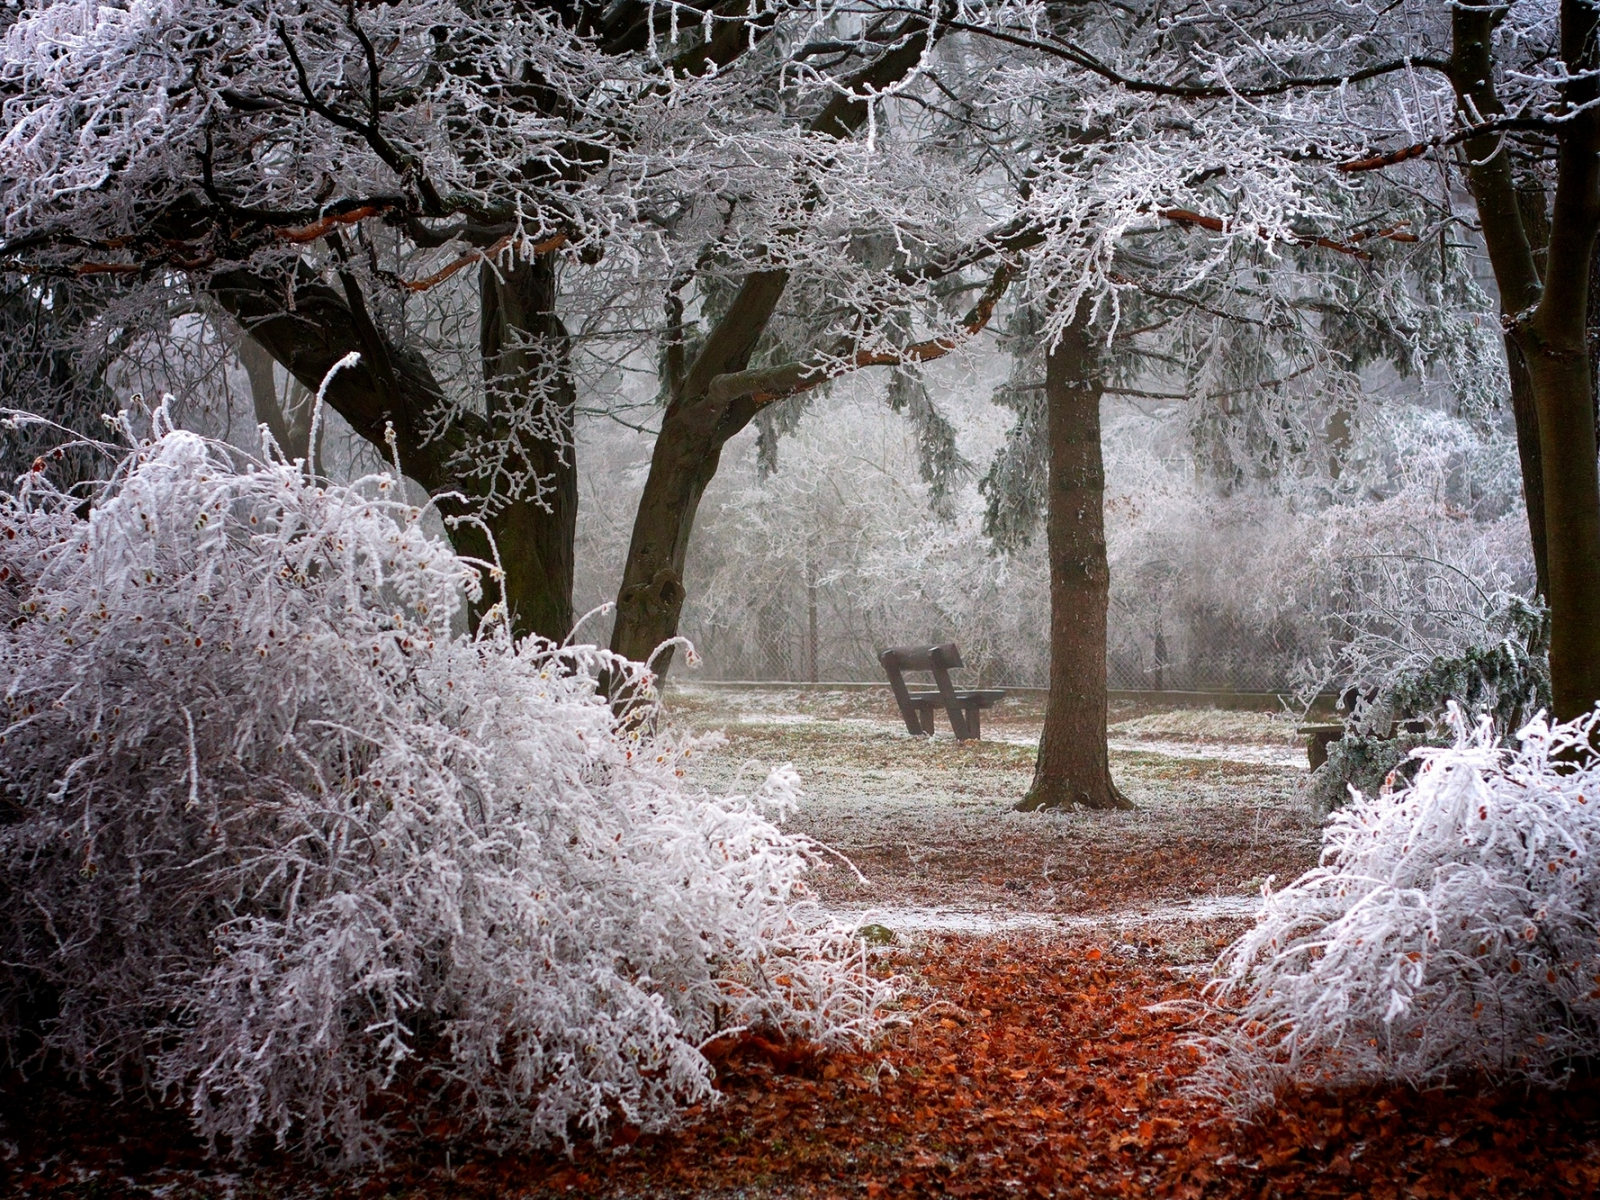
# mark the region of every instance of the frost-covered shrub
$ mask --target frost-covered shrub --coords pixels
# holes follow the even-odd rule
[[[1211,1083],[1248,1103],[1261,1102],[1286,1079],[1333,1083],[1380,1079],[1426,1085],[1464,1074],[1558,1082],[1579,1062],[1600,1056],[1600,762],[1575,766],[1572,750],[1591,744],[1600,714],[1552,727],[1540,716],[1523,729],[1516,750],[1498,743],[1488,716],[1471,728],[1452,704],[1453,746],[1419,750],[1420,769],[1411,787],[1360,799],[1329,819],[1320,865],[1280,892],[1268,892],[1258,924],[1220,959],[1215,990],[1238,1009],[1211,1065]]]
[[[450,637],[451,620],[479,572],[425,533],[389,477],[318,489],[284,463],[235,465],[222,447],[167,429],[124,461],[86,516],[36,474],[0,504],[0,658],[5,710],[0,765],[0,1036],[13,1063],[42,1053],[121,1084],[142,1078],[185,1102],[200,1133],[227,1148],[261,1134],[348,1163],[375,1156],[397,1125],[428,1121],[488,1141],[564,1141],[624,1121],[650,1130],[712,1092],[712,1073],[699,1048],[721,1030],[765,1026],[829,1044],[870,1035],[888,989],[862,972],[859,943],[822,927],[801,883],[812,848],[773,823],[796,792],[794,772],[780,768],[749,798],[688,792],[679,776],[692,747],[620,729],[594,681],[603,669],[649,684],[641,669],[591,648]]]
[[[1427,662],[1397,672],[1384,697],[1391,712],[1404,714],[1441,713],[1451,699],[1469,711],[1482,712],[1492,717],[1497,733],[1510,738],[1537,712],[1548,709],[1552,699],[1549,666],[1550,615],[1548,609],[1517,595],[1491,597],[1481,636],[1470,641],[1457,655],[1437,655]]]

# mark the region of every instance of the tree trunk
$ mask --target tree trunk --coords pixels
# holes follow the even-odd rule
[[[359,351],[362,360],[330,380],[325,400],[388,461],[387,427],[393,425],[402,472],[437,497],[459,492],[466,501],[441,498],[439,506],[446,518],[482,516],[496,544],[470,519],[447,527],[453,547],[462,555],[490,563],[497,547],[505,570],[503,585],[513,635],[538,634],[560,642],[571,630],[572,543],[576,505],[576,472],[571,450],[572,386],[567,368],[565,332],[553,313],[554,265],[543,258],[509,266],[483,296],[487,314],[482,331],[492,401],[485,416],[465,412],[440,432],[432,425],[446,398],[424,357],[410,346],[396,344],[372,321],[356,281],[344,275],[338,290],[299,264],[288,280],[240,269],[220,272],[209,281],[212,294],[267,352],[304,386],[315,391],[333,366],[350,351]],[[516,425],[511,401],[538,389],[552,396],[542,431]],[[486,447],[511,446],[501,478],[489,478],[471,468]],[[541,504],[531,483],[505,486],[520,476],[542,477],[552,486]],[[512,495],[510,502],[484,510],[483,502],[495,484]],[[497,600],[501,587],[486,580],[486,597]]]
[[[683,575],[690,536],[704,490],[715,475],[723,445],[748,423],[756,408],[747,396],[728,402],[713,401],[706,393],[715,376],[744,370],[788,282],[787,271],[758,272],[747,277],[724,319],[720,320],[668,405],[653,450],[650,468],[637,511],[619,594],[611,650],[636,661],[645,661],[677,633],[685,593]],[[670,646],[656,657],[654,670],[664,676],[673,657]]]
[[[749,395],[715,401],[708,392],[716,376],[744,371],[789,281],[788,271],[770,270],[751,273],[681,379],[668,380],[671,399],[662,420],[636,516],[617,600],[611,650],[636,661],[646,661],[677,634],[685,594],[683,571],[698,505],[719,464],[722,447],[750,421],[759,407]],[[892,48],[859,71],[809,124],[812,132],[839,138],[849,138],[867,122],[871,95],[902,78],[919,63],[927,44],[927,22],[922,16],[910,16],[885,37]],[[674,656],[670,647],[654,659],[654,671],[664,677]]]
[[[237,355],[246,372],[251,392],[253,413],[258,426],[265,425],[283,455],[291,461],[305,455],[296,452],[279,402],[274,371],[275,361],[270,354],[246,333],[240,337],[236,349]],[[252,450],[260,448],[252,444]]]
[[[1033,783],[1016,809],[1027,812],[1042,808],[1133,809],[1111,780],[1107,740],[1107,624],[1109,577],[1103,516],[1104,479],[1100,414],[1102,390],[1097,349],[1082,310],[1046,360],[1047,435],[1049,444],[1047,538],[1051,593],[1050,640],[1050,688]]]
[[[300,381],[290,376],[289,403],[280,404],[274,371],[275,359],[254,339],[245,334],[240,338],[237,348],[238,356],[246,371],[251,390],[253,411],[258,425],[264,424],[285,457],[291,462],[300,460],[311,478],[327,478],[322,461],[323,430],[319,429],[318,444],[314,451],[310,445],[310,426],[313,396]]]
[[[808,543],[805,567],[806,575],[807,621],[806,654],[807,680],[812,683],[819,682],[819,627],[818,594],[812,549]]]
[[[570,369],[570,338],[556,311],[557,272],[554,257],[545,255],[496,268],[486,263],[480,272],[480,345],[489,421],[509,442],[514,438],[513,469],[530,473],[542,483],[536,498],[527,486],[515,490],[518,498],[488,518],[505,572],[505,598],[514,628],[561,642],[572,631],[575,527],[578,496],[574,435],[575,390]],[[520,423],[517,416],[534,418],[532,425]]]
[[[1549,594],[1548,545],[1545,523],[1543,475],[1537,416],[1532,382],[1522,350],[1516,339],[1508,333],[1504,339],[1528,526],[1535,569],[1537,594],[1547,603]],[[1530,169],[1516,179],[1518,206],[1534,269],[1542,284],[1547,266],[1550,232],[1548,200],[1543,180]]]
[[[1536,260],[1538,248],[1519,199],[1505,145],[1493,135],[1467,141],[1468,173],[1508,326],[1524,361],[1536,419],[1551,620],[1550,664],[1554,717],[1564,721],[1587,713],[1600,699],[1600,478],[1596,458],[1596,423],[1587,334],[1590,277],[1600,219],[1600,117],[1593,107],[1600,94],[1597,13],[1587,0],[1561,0],[1560,52],[1568,79],[1562,98],[1572,111],[1557,132],[1557,179],[1542,280]],[[1492,119],[1505,113],[1496,91],[1493,52],[1494,25],[1504,8],[1484,0],[1461,0],[1452,9],[1452,77],[1465,121]]]
[[[1576,335],[1552,322],[1547,336],[1537,327],[1524,333],[1538,418],[1545,503],[1551,621],[1550,659],[1553,707],[1557,719],[1569,720],[1589,712],[1600,699],[1600,474],[1597,470],[1592,386],[1582,323],[1583,298],[1579,295]],[[1559,325],[1573,325],[1570,317]]]
[[[1600,303],[1595,303],[1594,298],[1600,295],[1600,242],[1597,242],[1595,254],[1591,262],[1588,293],[1590,300],[1587,311],[1586,332],[1591,383],[1594,388],[1594,416],[1597,433],[1597,456],[1600,456]]]
[[[1547,604],[1550,592],[1547,536],[1545,522],[1545,498],[1538,422],[1532,382],[1522,351],[1515,338],[1508,334],[1504,339],[1527,519],[1535,568],[1537,593]]]
[[[1586,0],[1562,0],[1561,51],[1571,77],[1563,98],[1578,110],[1559,133],[1557,175],[1543,293],[1531,319],[1514,327],[1532,379],[1540,435],[1552,628],[1550,654],[1553,706],[1557,719],[1568,720],[1589,712],[1600,699],[1600,472],[1597,468],[1594,402],[1587,337],[1590,274],[1600,222],[1600,117],[1592,108],[1600,94],[1595,74],[1600,65],[1597,12]]]

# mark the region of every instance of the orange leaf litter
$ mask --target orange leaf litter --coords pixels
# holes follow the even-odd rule
[[[230,1170],[264,1194],[381,1197],[1103,1197],[1351,1197],[1592,1196],[1600,1192],[1600,1087],[1585,1082],[1564,1093],[1378,1090],[1292,1094],[1256,1123],[1241,1123],[1181,1087],[1198,1066],[1181,1015],[1146,1011],[1154,1003],[1198,997],[1194,974],[1065,940],[947,938],[890,960],[911,982],[912,1021],[871,1052],[830,1056],[757,1038],[712,1047],[724,1098],[672,1133],[642,1138],[621,1131],[623,1151],[580,1148],[571,1161],[554,1154],[462,1157],[421,1143],[400,1148],[388,1169],[362,1180],[312,1175],[280,1159],[263,1158],[255,1170],[205,1165],[175,1119],[83,1123],[65,1140],[60,1117],[20,1126],[12,1114],[3,1135],[13,1150],[0,1164],[0,1194],[42,1196],[132,1195],[211,1196]]]

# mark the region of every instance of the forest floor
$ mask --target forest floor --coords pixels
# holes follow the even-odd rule
[[[1248,919],[1265,878],[1292,879],[1316,860],[1319,823],[1299,797],[1307,760],[1289,714],[1115,706],[1110,725],[1113,777],[1137,809],[1127,813],[1018,813],[1012,808],[1030,782],[1043,713],[1039,693],[1009,697],[985,716],[982,741],[958,744],[945,729],[932,738],[909,737],[885,689],[842,691],[746,689],[686,685],[668,692],[668,723],[690,732],[722,731],[727,740],[697,768],[698,780],[714,790],[755,786],[772,764],[787,762],[797,768],[806,797],[788,825],[817,839],[851,861],[819,872],[815,888],[828,907],[905,933],[1126,932],[1131,935]]]
[[[1111,814],[1014,813],[1030,777],[1042,697],[1013,697],[987,716],[981,744],[908,737],[884,690],[739,689],[689,684],[670,690],[667,724],[688,732],[724,731],[727,741],[698,755],[697,780],[712,788],[755,786],[773,764],[793,763],[807,795],[789,822],[850,859],[818,875],[818,898],[839,918],[886,928],[873,968],[902,977],[904,1022],[867,1053],[824,1055],[754,1039],[716,1049],[722,1102],[694,1113],[677,1132],[640,1138],[623,1131],[619,1150],[464,1158],[421,1142],[405,1149],[385,1172],[358,1180],[312,1176],[266,1154],[248,1171],[208,1161],[175,1115],[122,1114],[108,1121],[103,1103],[82,1095],[12,1091],[0,1116],[0,1195],[94,1198],[323,1196],[404,1197],[682,1197],[696,1200],[914,1196],[1007,1197],[1591,1196],[1600,1193],[1600,1085],[1555,1094],[1399,1091],[1288,1094],[1251,1122],[1184,1087],[1200,1065],[1180,1005],[1151,1011],[1160,1002],[1197,1000],[1215,954],[1249,923],[1264,879],[1286,882],[1316,861],[1319,821],[1301,798],[1306,763],[1289,715],[1119,707],[1112,711],[1112,773],[1138,810]]]

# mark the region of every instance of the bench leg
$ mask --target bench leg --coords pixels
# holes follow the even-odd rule
[[[951,722],[953,735],[957,741],[977,740],[979,736],[977,710],[969,704],[963,704],[959,707],[950,707],[947,714]]]
[[[1342,740],[1342,734],[1313,733],[1308,739],[1307,746],[1309,768],[1314,772],[1328,761],[1330,745],[1336,741]]]
[[[934,734],[933,719],[933,712],[929,709],[924,708],[915,710],[919,725],[920,733],[930,736]]]
[[[978,705],[974,704],[966,707],[965,712],[968,736],[972,740],[981,740],[980,711]]]

